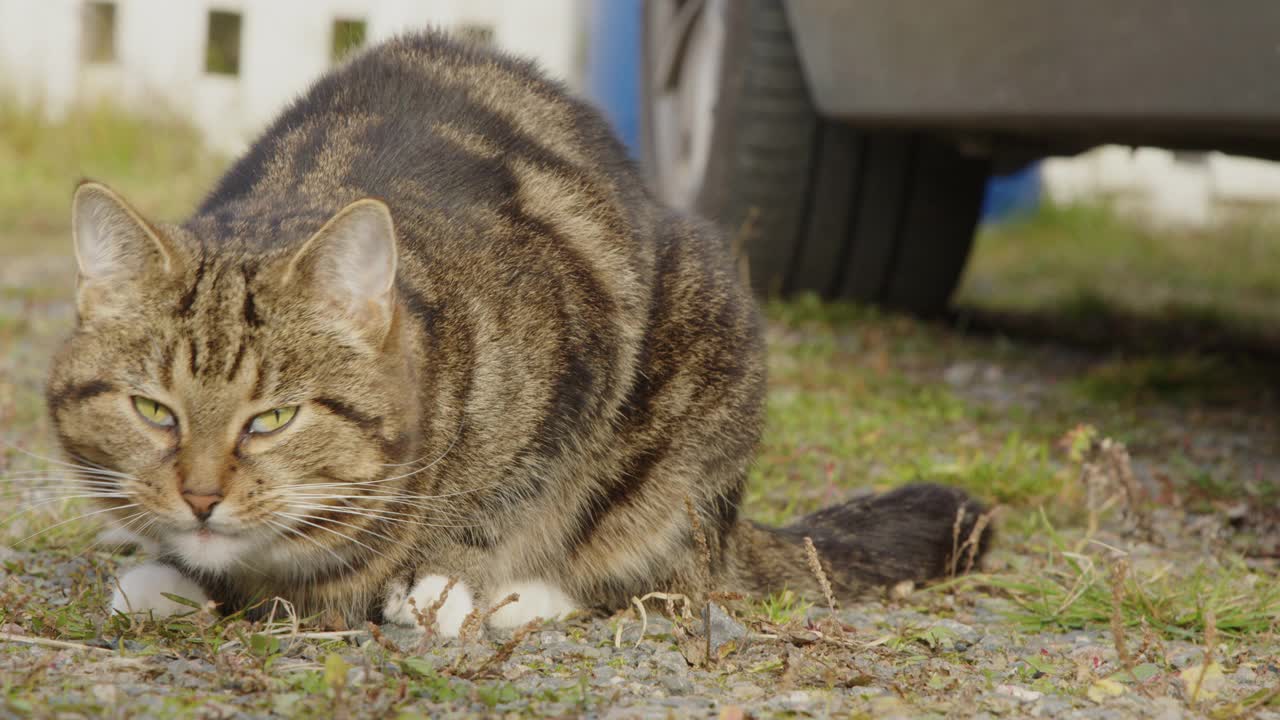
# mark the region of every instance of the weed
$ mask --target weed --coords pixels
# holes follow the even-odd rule
[[[1211,228],[1152,228],[1126,219],[1104,204],[1048,205],[1023,221],[987,227],[976,240],[973,255],[957,296],[962,304],[1033,313],[1071,322],[1073,318],[1098,324],[1100,319],[1124,312],[1206,330],[1223,325],[1255,329],[1277,317],[1275,300],[1280,294],[1280,243],[1275,243],[1275,216],[1240,218]]]
[[[803,621],[813,604],[804,600],[790,590],[785,590],[771,595],[758,603],[754,608],[769,622],[775,625],[788,625]]]
[[[1235,639],[1280,629],[1280,578],[1257,573],[1237,559],[1222,567],[1206,562],[1186,570],[1169,566],[1146,572],[1131,571],[1121,578],[1110,579],[1102,561],[1068,548],[1065,541],[1042,515],[1042,529],[1050,544],[1044,551],[1044,564],[1025,573],[983,577],[980,581],[1003,591],[1017,605],[1010,618],[1029,632],[1046,628],[1077,629],[1095,626],[1134,629],[1145,625],[1169,638],[1192,639],[1206,632],[1210,612],[1218,634]]]

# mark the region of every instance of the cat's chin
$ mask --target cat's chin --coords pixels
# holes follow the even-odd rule
[[[213,572],[223,572],[242,562],[243,558],[259,544],[246,535],[232,535],[201,529],[172,534],[165,542],[179,558],[191,568]]]

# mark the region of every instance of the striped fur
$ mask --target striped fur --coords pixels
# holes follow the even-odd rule
[[[164,548],[164,558],[230,609],[278,594],[308,613],[328,612],[353,623],[377,616],[389,590],[426,575],[458,577],[484,601],[495,588],[525,581],[550,582],[584,608],[618,608],[648,590],[817,591],[803,559],[803,536],[812,535],[842,593],[942,573],[952,547],[956,513],[966,508],[965,533],[979,509],[959,493],[929,486],[904,490],[887,502],[864,501],[833,508],[785,530],[764,529],[739,518],[744,480],[759,438],[765,377],[760,320],[718,230],[660,207],[598,115],[526,63],[429,34],[407,36],[370,49],[325,77],[287,110],[228,172],[190,219],[180,225],[150,225],[122,201],[109,213],[130,246],[127,269],[105,281],[83,276],[79,293],[80,323],[52,365],[48,398],[53,422],[68,453],[132,476],[121,484],[156,520],[139,531]],[[373,197],[390,209],[399,257],[385,326],[335,312],[323,277],[298,259],[305,243],[344,207]],[[202,557],[194,542],[195,522],[177,494],[182,483],[226,496],[218,511],[227,557]],[[294,423],[275,437],[246,437],[239,430],[255,412],[296,402],[301,407]],[[130,406],[131,395],[151,396],[175,408],[180,430],[166,435],[144,425]],[[686,501],[710,543],[710,578],[706,577]]]

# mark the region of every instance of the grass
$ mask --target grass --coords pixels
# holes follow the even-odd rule
[[[1129,312],[1144,316],[1184,317],[1200,323],[1210,319],[1244,329],[1274,328],[1280,291],[1280,243],[1274,242],[1279,229],[1275,216],[1241,216],[1222,225],[1202,229],[1156,228],[1125,219],[1105,204],[1045,208],[1022,220],[985,229],[977,241],[975,254],[958,294],[960,303],[1013,311],[1050,311],[1061,315],[1090,316],[1097,312]]]
[[[5,254],[65,254],[72,191],[79,180],[87,177],[108,183],[148,216],[158,220],[175,220],[193,207],[225,164],[225,160],[204,150],[195,131],[174,118],[160,117],[146,122],[106,104],[78,108],[51,123],[39,112],[8,101],[0,101],[0,212],[0,238]]]
[[[758,612],[769,622],[776,625],[786,625],[801,621],[805,618],[809,609],[813,607],[813,603],[805,601],[789,590],[784,590],[760,601],[757,608]]]
[[[879,682],[854,666],[879,652],[903,672],[901,700],[920,710],[954,697],[961,681],[989,688],[1008,678],[982,675],[932,617],[959,616],[979,600],[1000,604],[1007,628],[1027,635],[1114,627],[1163,642],[1199,642],[1210,626],[1233,645],[1235,663],[1276,644],[1280,589],[1273,560],[1249,554],[1268,531],[1242,530],[1202,542],[1185,530],[1194,514],[1212,519],[1229,507],[1275,508],[1280,449],[1273,376],[1268,363],[1184,341],[1186,330],[1147,337],[1143,328],[1186,325],[1199,334],[1230,331],[1264,339],[1280,328],[1280,255],[1265,223],[1240,222],[1211,232],[1155,232],[1121,221],[1104,207],[1048,209],[1027,221],[983,232],[960,298],[976,311],[1029,318],[1039,327],[1085,327],[1101,318],[1147,318],[1125,352],[1076,351],[1020,340],[1017,323],[973,333],[808,297],[767,304],[771,379],[764,444],[751,473],[745,512],[753,519],[778,524],[867,488],[883,489],[922,479],[955,484],[1000,507],[1000,544],[985,573],[886,603],[919,610],[926,619],[903,624],[883,647],[870,643],[806,676],[788,653],[758,654],[735,671],[722,665],[726,686],[749,674],[762,684],[847,688]],[[0,558],[8,575],[0,592],[0,628],[42,638],[113,643],[129,656],[189,657],[213,662],[221,683],[215,692],[179,691],[153,714],[190,715],[206,700],[224,705],[249,692],[262,712],[339,716],[404,709],[414,702],[467,703],[496,712],[513,701],[514,686],[498,678],[464,680],[449,673],[437,651],[397,656],[375,646],[356,649],[337,639],[292,640],[237,617],[213,618],[200,612],[178,619],[134,623],[101,614],[119,557],[96,546],[90,522],[56,523],[88,508],[53,503],[0,529],[0,541],[35,553]],[[227,160],[202,152],[192,131],[173,121],[142,122],[104,106],[82,109],[53,124],[0,102],[0,376],[0,443],[51,456],[55,451],[42,404],[43,375],[49,353],[72,323],[68,207],[74,179],[90,175],[116,187],[149,216],[176,220],[192,207]],[[1101,512],[1101,530],[1091,535],[1082,472],[1063,437],[1085,422],[1126,445],[1151,494],[1144,503],[1186,538],[1174,547],[1139,548],[1116,531],[1116,511]],[[33,669],[28,676],[0,669],[0,715],[47,705],[41,688],[79,688],[53,710],[93,715],[111,703],[92,699],[74,674]],[[603,696],[585,682],[591,663],[562,659],[529,666],[557,683],[529,700],[531,712],[599,707]],[[792,593],[781,593],[735,608],[749,626],[804,632],[815,609]],[[1029,687],[1085,695],[1090,686],[1060,661],[1028,656],[1017,669]],[[0,474],[49,465],[11,450],[0,450]],[[398,667],[354,691],[349,674]],[[1111,570],[1121,555],[1134,565],[1117,589]],[[0,485],[10,503],[31,493],[8,480]],[[1270,698],[1224,699],[1221,712]],[[1145,659],[1164,673],[1174,671],[1172,661]],[[0,667],[15,651],[0,643]],[[853,673],[832,686],[837,668]]]
[[[1170,562],[1151,569],[1125,573],[1121,580],[1114,575],[1118,558],[1082,551],[1084,543],[1070,544],[1041,512],[1037,535],[1046,541],[1032,572],[969,578],[964,583],[985,583],[1001,590],[1016,604],[1009,617],[1031,633],[1049,628],[1075,630],[1108,625],[1117,620],[1125,628],[1149,628],[1165,638],[1194,639],[1202,637],[1208,628],[1210,616],[1216,632],[1236,639],[1280,632],[1280,577],[1248,567],[1239,557],[1228,557],[1225,565],[1206,561],[1189,568],[1177,568]]]

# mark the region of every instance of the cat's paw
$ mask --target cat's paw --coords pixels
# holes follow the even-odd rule
[[[200,586],[173,568],[159,563],[145,563],[130,569],[118,578],[111,602],[111,611],[129,614],[151,612],[156,618],[193,611],[190,607],[165,597],[165,593],[178,596],[203,605],[209,599]]]
[[[407,593],[403,586],[392,589],[384,606],[383,613],[385,620],[401,625],[418,626],[418,622],[408,601],[411,597],[418,611],[424,612],[436,602],[448,582],[448,578],[437,575],[423,576]],[[454,584],[436,615],[436,627],[439,634],[446,637],[457,637],[464,621],[474,608],[473,594],[463,581]]]
[[[515,583],[499,588],[492,596],[493,603],[500,602],[511,593],[519,594],[519,598],[516,602],[503,606],[489,617],[489,622],[493,627],[504,629],[519,627],[536,618],[547,620],[559,619],[578,609],[576,603],[557,586],[534,580]]]

